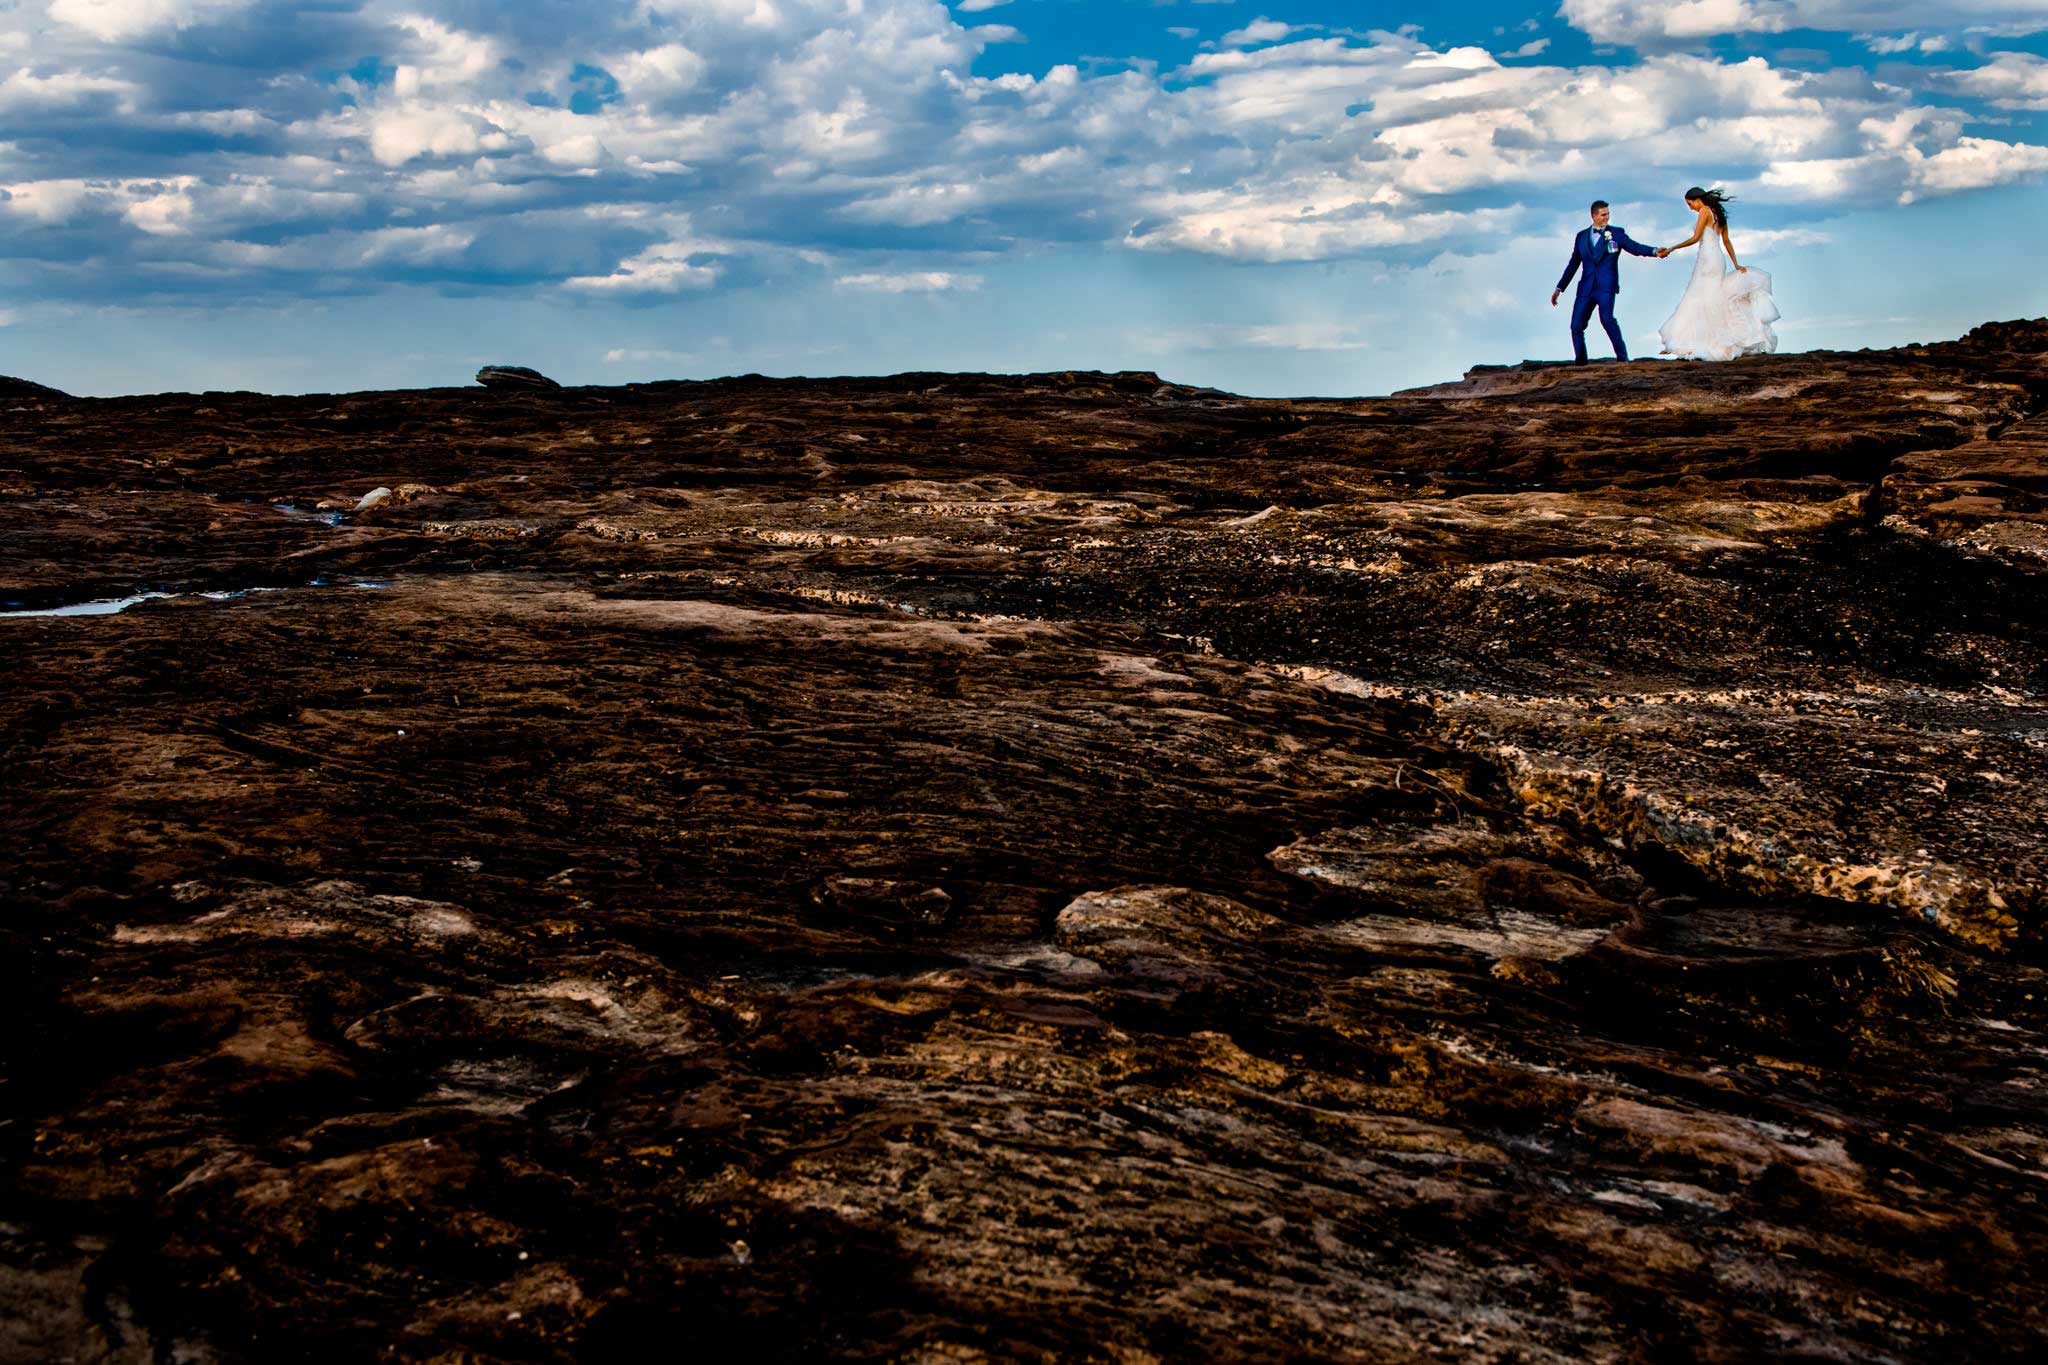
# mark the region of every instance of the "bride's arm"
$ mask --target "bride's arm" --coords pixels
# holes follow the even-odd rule
[[[1741,266],[1737,259],[1730,235],[1724,225],[1719,231],[1731,265],[1738,271],[1746,271],[1747,267]]]
[[[1669,248],[1673,252],[1695,245],[1702,240],[1708,225],[1714,219],[1711,210],[1702,208],[1694,232],[1689,238]]]

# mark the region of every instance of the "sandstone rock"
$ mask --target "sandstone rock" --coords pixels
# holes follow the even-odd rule
[[[817,904],[839,914],[908,927],[936,928],[944,924],[952,910],[952,897],[943,888],[885,879],[845,876],[829,877],[812,893]]]
[[[1881,492],[1883,510],[1901,530],[1929,535],[1961,551],[1994,557],[2025,573],[2048,572],[2048,543],[2041,532],[2048,521],[2048,420],[2038,419],[2011,426],[1991,439],[1901,458],[1884,479]]]
[[[1787,354],[1729,365],[1519,366],[1391,399],[1249,400],[1130,374],[717,381],[557,391],[541,404],[439,390],[287,399],[242,393],[0,406],[0,610],[176,593],[126,614],[0,620],[0,1358],[605,1360],[685,1339],[706,1359],[1280,1360],[2031,1359],[2048,1328],[2040,1053],[2048,1032],[2048,600],[2038,593],[2048,322],[1886,352]]]
[[[1053,925],[1053,943],[1064,951],[1114,969],[1179,985],[1209,985],[1240,974],[1237,968],[1262,936],[1281,927],[1276,919],[1226,898],[1178,887],[1132,886],[1080,896],[1059,911]]]

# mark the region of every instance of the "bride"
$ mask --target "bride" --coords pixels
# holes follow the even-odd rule
[[[1686,191],[1686,204],[1698,213],[1695,232],[1687,240],[1659,251],[1661,257],[1700,243],[1695,270],[1674,312],[1660,329],[1664,353],[1677,357],[1721,361],[1745,355],[1776,352],[1777,340],[1770,326],[1781,315],[1772,298],[1770,275],[1738,264],[1727,226],[1726,194],[1696,187]]]

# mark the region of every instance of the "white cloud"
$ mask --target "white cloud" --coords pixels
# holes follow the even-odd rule
[[[979,276],[940,271],[893,273],[858,273],[839,276],[835,282],[841,288],[894,294],[971,291],[981,288],[982,280]]]
[[[81,179],[53,179],[1,185],[6,194],[0,198],[0,211],[46,225],[67,222],[87,207],[99,193],[97,187]]]
[[[716,264],[703,265],[694,262],[693,257],[718,253],[719,249],[700,242],[689,240],[672,240],[654,245],[622,261],[616,270],[606,275],[576,276],[564,282],[572,289],[600,293],[672,293],[709,287],[719,279],[720,269]]]
[[[416,267],[443,265],[459,260],[477,239],[474,232],[438,224],[419,227],[386,228],[360,232],[322,232],[278,245],[233,241],[218,244],[209,259],[227,268],[296,272],[343,272],[391,266]]]
[[[960,0],[956,7],[960,12],[973,13],[984,12],[1012,2],[1009,0]]]
[[[928,227],[952,222],[970,213],[989,200],[989,186],[979,183],[947,182],[899,184],[882,193],[855,200],[840,210],[843,216],[860,222],[908,227]]]
[[[169,29],[182,29],[229,18],[255,4],[258,0],[49,0],[49,17],[109,43]]]
[[[1262,45],[1278,42],[1301,30],[1299,27],[1261,16],[1242,28],[1226,33],[1220,41],[1224,47],[1242,47]]]
[[[192,190],[198,183],[196,177],[187,176],[166,183],[133,189],[123,216],[143,232],[159,235],[185,234],[193,209]]]
[[[227,177],[216,182],[185,174],[164,179],[54,179],[1,185],[0,209],[45,224],[62,224],[90,218],[121,220],[152,236],[167,237],[191,234],[197,224],[212,232],[309,219],[324,219],[361,210],[364,198],[352,193],[278,184],[264,177]]]
[[[411,98],[436,89],[462,89],[472,87],[504,62],[504,55],[492,39],[459,30],[426,15],[409,14],[398,17],[395,27],[406,36],[407,61],[396,66],[392,89],[400,98]]]
[[[470,156],[481,152],[510,150],[515,144],[506,132],[475,112],[423,103],[405,103],[375,110],[360,121],[366,129],[369,150],[379,164],[396,168],[421,157]]]
[[[669,41],[643,50],[630,50],[620,53],[610,61],[609,68],[626,95],[651,103],[657,103],[695,89],[704,78],[708,65],[705,59],[684,44]]]
[[[132,107],[140,88],[133,82],[110,75],[74,70],[58,71],[45,75],[23,66],[0,79],[0,112],[35,112],[83,104],[99,98],[107,99],[124,109]]]
[[[1879,55],[1900,55],[1913,52],[1931,55],[1951,50],[1953,43],[1947,36],[1924,36],[1916,30],[1907,33],[1890,35],[1863,33],[1856,34],[1856,41]]]
[[[1779,32],[1790,25],[1788,0],[1563,0],[1559,16],[1600,42],[1631,44],[1700,38],[1731,32]]]
[[[1727,182],[1778,231],[1815,212],[1981,189],[2035,174],[2040,151],[2013,127],[1998,128],[1851,66],[1810,74],[1759,56],[1736,62],[1657,49],[1619,65],[1547,65],[1540,37],[1500,58],[1478,47],[1435,48],[1410,33],[1311,32],[1261,15],[1167,75],[1146,68],[976,75],[976,58],[1003,33],[929,0],[591,0],[571,11],[436,0],[340,0],[309,28],[296,0],[235,0],[238,26],[201,26],[226,0],[105,0],[91,11],[117,42],[67,20],[1,68],[0,103],[10,125],[0,236],[65,232],[62,254],[39,242],[19,270],[51,290],[119,289],[132,272],[200,272],[221,292],[274,288],[280,272],[348,272],[365,289],[389,278],[484,279],[600,295],[661,294],[755,281],[789,269],[853,292],[973,287],[963,268],[1007,251],[1079,244],[1263,261],[1426,260],[1452,245],[1546,229],[1559,196],[1667,199],[1693,179]],[[1735,21],[1784,26],[1816,17],[1924,44],[1943,33],[1897,22],[1905,6],[1831,0],[1563,0],[1573,23],[1620,25],[1655,48]],[[1950,102],[2039,107],[2042,59],[2010,52],[1923,77]],[[1945,20],[2006,24],[2048,0],[1955,0]],[[249,59],[287,28],[308,55],[282,70]],[[865,263],[908,258],[928,271],[874,272]],[[29,137],[48,119],[62,136]]]
[[[1658,46],[1735,33],[1779,33],[1799,28],[1849,32],[1930,28],[1944,19],[1954,28],[1991,26],[2010,34],[2048,30],[2048,7],[2039,0],[1946,0],[1937,10],[1922,0],[1563,0],[1558,15],[1597,41],[1640,46]]]
[[[1947,86],[1962,93],[1988,99],[2001,108],[2040,110],[2048,109],[2048,59],[2022,52],[2002,52],[1994,55],[1985,66],[1951,73],[1944,79]]]
[[[1910,186],[1904,197],[1913,199],[1921,189],[1942,194],[1982,189],[2014,182],[2048,171],[2048,147],[2011,143],[1967,136],[1954,145],[1928,156],[1915,157]]]

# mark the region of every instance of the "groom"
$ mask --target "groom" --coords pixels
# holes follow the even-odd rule
[[[1592,225],[1576,237],[1572,255],[1550,302],[1554,308],[1563,292],[1583,267],[1573,310],[1571,326],[1576,364],[1587,364],[1586,329],[1596,307],[1603,326],[1612,343],[1616,357],[1625,363],[1629,357],[1614,311],[1619,288],[1619,253],[1625,251],[1640,256],[1659,256],[1658,250],[1634,242],[1622,228],[1610,226],[1610,206],[1603,200],[1591,204]]]

